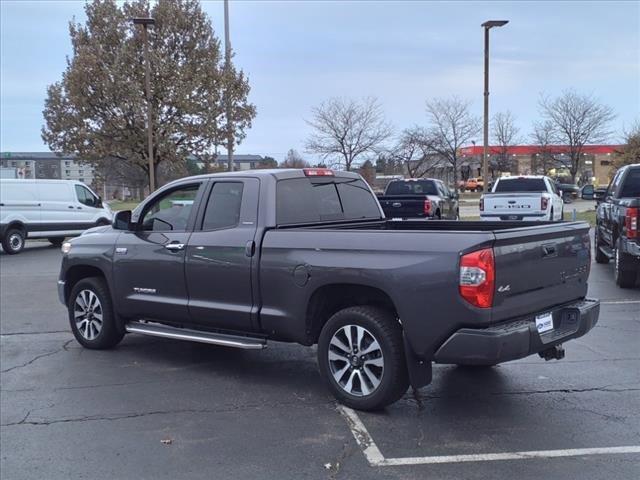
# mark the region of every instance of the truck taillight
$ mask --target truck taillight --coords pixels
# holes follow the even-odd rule
[[[638,238],[639,235],[638,230],[638,219],[640,208],[627,208],[625,218],[625,225],[627,238]]]
[[[432,208],[432,204],[431,200],[427,199],[425,199],[424,202],[423,210],[425,215],[430,215],[431,213]]]
[[[307,176],[334,176],[334,172],[332,170],[324,168],[304,168],[303,171],[306,177]]]
[[[481,212],[484,211],[484,198],[481,197],[479,203],[479,209]]]
[[[541,210],[546,210],[548,206],[548,198],[544,197],[541,197]]]
[[[459,284],[459,290],[460,294],[466,301],[475,306],[481,308],[489,308],[493,305],[493,301],[495,282],[495,264],[493,251],[491,248],[487,248],[462,255],[460,261]]]

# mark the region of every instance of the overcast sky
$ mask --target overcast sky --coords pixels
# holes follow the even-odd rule
[[[568,87],[595,95],[619,114],[613,126],[619,132],[640,116],[640,2],[438,2],[292,1],[280,2],[232,0],[230,8],[232,45],[236,53],[235,62],[248,74],[252,88],[250,99],[257,107],[258,115],[238,153],[270,155],[280,161],[291,147],[303,152],[309,130],[304,121],[313,106],[332,96],[356,97],[377,96],[396,131],[426,122],[425,103],[426,98],[455,95],[472,100],[474,113],[482,115],[483,32],[479,24],[488,19],[509,19],[509,25],[491,32],[491,112],[509,109],[515,114],[525,141],[537,116],[537,103],[541,93],[556,95]],[[72,17],[83,20],[83,1],[1,1],[1,99],[0,150],[5,151],[47,151],[40,137],[45,86],[60,79],[70,47],[67,24]],[[217,35],[223,37],[223,5],[221,1],[204,1],[204,8],[211,18]]]

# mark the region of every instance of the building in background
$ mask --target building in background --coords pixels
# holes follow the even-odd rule
[[[16,178],[41,179],[51,179],[74,180],[82,182],[88,185],[92,184],[94,180],[94,168],[90,165],[84,163],[74,155],[58,155],[52,152],[2,152],[0,155],[0,166],[3,168],[16,169]]]
[[[507,173],[513,175],[540,174],[563,178],[570,177],[569,171],[565,166],[570,163],[567,153],[569,148],[564,145],[552,145],[544,147],[532,145],[507,146],[503,153],[509,157],[510,170],[502,172],[496,170],[497,163],[496,158],[504,150],[496,146],[490,146],[489,150],[492,157],[490,161],[496,176]],[[588,145],[583,148],[583,156],[575,181],[581,184],[592,183],[598,186],[607,186],[612,176],[612,162],[616,154],[624,147],[621,145]],[[464,179],[481,175],[481,162],[483,150],[483,146],[462,147],[461,177]]]

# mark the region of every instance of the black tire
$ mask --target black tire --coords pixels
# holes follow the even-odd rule
[[[65,237],[50,237],[47,239],[53,246],[60,247],[62,245],[65,239]]]
[[[7,230],[2,240],[2,246],[4,250],[7,254],[11,255],[19,253],[23,250],[25,243],[25,231],[19,228],[12,227]]]
[[[116,325],[116,318],[108,288],[103,278],[97,277],[89,277],[79,281],[72,289],[67,302],[69,320],[72,331],[77,341],[84,347],[90,349],[109,349],[117,345],[122,339],[124,334],[119,332]],[[87,298],[85,292],[90,292],[98,298],[100,309],[92,309],[90,318],[82,317],[86,322],[79,321],[80,325],[76,323],[76,312],[82,310],[82,302],[76,303],[79,296],[82,292],[83,298]],[[97,326],[97,315],[102,315],[100,329],[96,334]],[[83,329],[84,333],[79,330]]]
[[[596,225],[594,233],[595,255],[595,259],[596,263],[601,264],[609,264],[610,258],[601,251],[600,246],[602,245],[599,236],[598,232],[598,228]]]
[[[550,213],[550,221],[552,222],[556,221],[554,219],[554,213],[553,208],[551,208]]]
[[[343,309],[332,316],[323,327],[318,342],[318,362],[321,375],[334,396],[343,404],[356,409],[368,411],[380,409],[397,401],[407,392],[409,381],[404,350],[401,325],[391,312],[377,307],[369,306],[356,306]],[[353,363],[339,360],[329,361],[330,346],[333,353],[337,349],[331,342],[335,335],[340,335],[342,329],[347,326],[352,326],[351,331],[360,327],[366,330],[368,335],[378,342],[380,357],[369,357],[367,361],[382,360],[382,367],[373,367],[379,375],[379,384],[367,394],[363,392],[362,382],[363,374],[353,371],[357,370],[364,371],[367,360],[360,366],[352,367]],[[347,368],[343,374],[351,378],[354,390],[357,382],[360,386],[360,394],[347,392],[346,386],[339,385],[340,378],[336,381],[333,370]],[[363,346],[363,338],[355,351]],[[368,349],[374,342],[370,342],[364,349]],[[358,357],[361,361],[369,355]]]
[[[614,274],[616,284],[622,288],[632,288],[635,286],[637,274],[636,268],[634,268],[635,259],[631,256],[625,253],[621,252],[621,240],[620,237],[616,243]]]

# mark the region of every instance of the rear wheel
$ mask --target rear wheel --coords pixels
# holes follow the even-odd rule
[[[614,273],[616,284],[622,288],[633,288],[635,285],[637,273],[634,263],[635,263],[634,258],[627,254],[621,251],[621,239],[619,238],[616,244]]]
[[[343,309],[332,316],[323,327],[318,343],[318,361],[321,375],[334,396],[342,403],[350,407],[361,410],[373,410],[380,409],[400,399],[408,389],[409,381],[404,352],[401,326],[393,314],[380,308],[369,306],[357,306]]]
[[[114,347],[122,340],[124,334],[118,332],[115,321],[115,315],[107,286],[103,278],[91,277],[80,280],[73,288],[67,302],[69,319],[72,331],[77,341],[86,348],[93,349],[106,349]]]
[[[60,247],[64,241],[65,237],[51,237],[47,239],[53,246]]]
[[[24,230],[17,228],[11,228],[6,231],[4,238],[2,240],[2,246],[5,252],[10,255],[19,253],[23,250],[25,242],[25,234]]]

